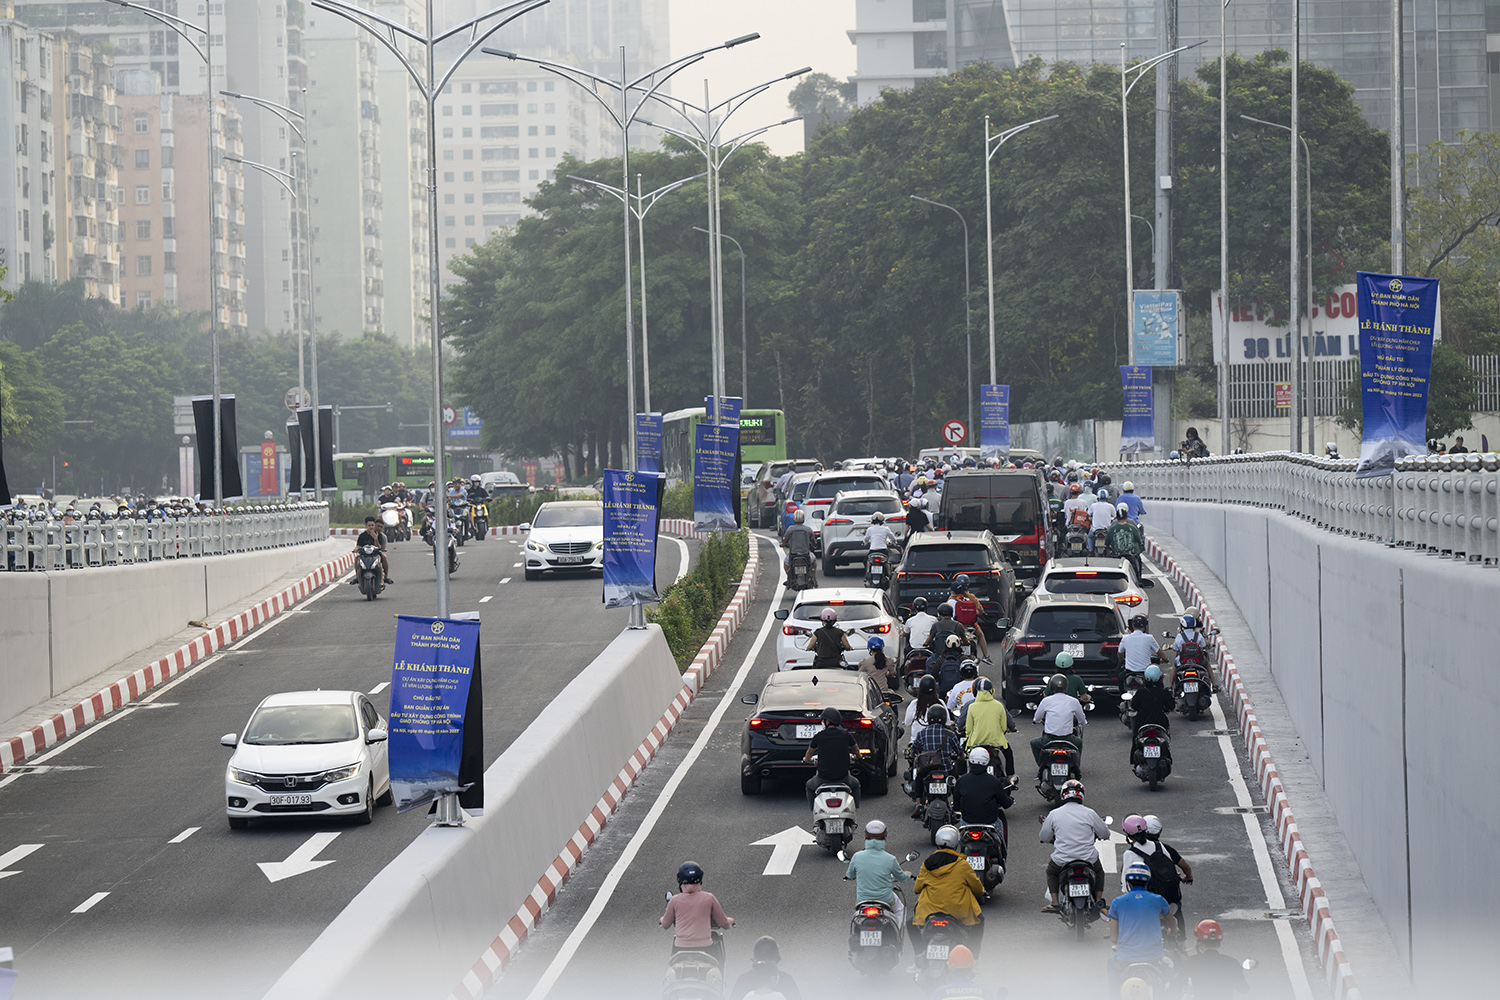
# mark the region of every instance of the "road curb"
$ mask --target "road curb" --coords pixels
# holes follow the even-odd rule
[[[1229,693],[1242,737],[1273,823],[1283,856],[1297,889],[1305,922],[1312,932],[1328,984],[1336,1000],[1358,1000],[1361,994],[1331,916],[1329,903],[1298,831],[1297,823],[1276,766],[1260,728],[1254,707],[1222,635],[1216,639],[1221,681]],[[1200,591],[1179,565],[1148,536],[1146,540],[1147,555],[1162,567],[1201,612],[1203,625],[1212,628],[1215,620]]]
[[[355,555],[351,552],[321,565],[302,579],[272,596],[214,626],[171,653],[111,683],[88,698],[69,707],[37,726],[0,742],[0,775],[115,711],[199,661],[287,610],[324,585],[352,568]]]
[[[760,566],[759,542],[752,534],[749,555],[739,586],[711,634],[683,676],[682,688],[563,849],[543,874],[523,904],[449,996],[449,1000],[477,1000],[502,970],[553,902],[560,889],[681,716],[724,657],[733,634],[741,624],[751,602]],[[708,534],[696,530],[690,520],[667,519],[661,522],[662,532],[702,538]]]
[[[707,533],[698,531],[691,521],[676,519],[664,519],[659,523],[663,533],[686,537],[701,538],[706,537]],[[520,535],[526,533],[517,525],[507,525],[505,526],[493,526],[488,529],[488,537],[497,537],[505,535]],[[330,537],[356,537],[364,529],[356,528],[330,528]]]

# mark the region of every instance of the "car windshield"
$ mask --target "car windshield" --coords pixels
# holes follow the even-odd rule
[[[810,480],[792,484],[791,499],[799,500],[806,496]]]
[[[882,616],[882,611],[877,603],[864,601],[807,601],[797,606],[792,615],[801,620],[817,621],[825,608],[833,608],[837,613],[840,621],[876,619]]]
[[[1027,635],[1046,636],[1082,634],[1105,636],[1116,634],[1119,629],[1117,616],[1107,609],[1090,607],[1055,607],[1039,609],[1033,612],[1026,626]]]
[[[358,723],[352,705],[344,704],[270,706],[262,708],[251,718],[242,742],[253,745],[290,745],[344,742],[358,738]]]
[[[900,513],[902,509],[900,501],[893,497],[839,501],[836,508],[836,513],[849,516],[867,516],[877,512],[884,514],[895,514]]]
[[[1126,592],[1129,583],[1123,574],[1088,571],[1062,572],[1049,574],[1046,580],[1045,587],[1048,592],[1059,594],[1098,594],[1111,595]]]
[[[1034,530],[1037,523],[1035,501],[1030,498],[999,498],[991,499],[983,497],[969,498],[945,497],[948,527],[957,530],[973,530],[981,528],[988,528],[999,533],[1029,533]]]
[[[566,507],[544,506],[538,511],[532,523],[534,528],[585,527],[597,527],[603,524],[603,505],[588,505],[579,507]]]
[[[835,479],[821,479],[813,482],[809,498],[820,499],[832,498],[842,491],[882,489],[886,484],[877,476],[858,476],[856,477],[842,477]]]
[[[982,545],[954,545],[917,546],[909,550],[902,568],[907,571],[934,571],[943,572],[955,569],[989,569],[987,551]]]

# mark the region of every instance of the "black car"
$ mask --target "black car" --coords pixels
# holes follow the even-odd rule
[[[988,530],[994,535],[1004,555],[1015,566],[1018,581],[1034,587],[1048,561],[1050,514],[1045,481],[1040,470],[1020,469],[957,470],[945,478],[935,525],[942,530]]]
[[[747,694],[742,700],[759,708],[747,721],[742,736],[742,794],[760,794],[763,780],[785,775],[804,781],[815,773],[814,765],[802,763],[812,736],[822,729],[821,714],[826,707],[838,708],[859,749],[861,761],[850,768],[859,780],[864,794],[885,795],[890,777],[896,774],[899,764],[897,745],[902,732],[889,699],[900,701],[897,692],[883,692],[870,675],[858,671],[798,669],[772,673],[759,697]]]
[[[1118,695],[1120,688],[1120,642],[1127,626],[1118,605],[1107,595],[1077,594],[1033,594],[1023,605],[1019,618],[1006,635],[1001,649],[1004,697],[1008,706],[1014,709],[1045,695],[1047,678],[1057,672],[1056,657],[1065,651],[1073,656],[1073,671],[1095,690]]]
[[[1014,567],[1004,556],[992,533],[988,531],[928,531],[909,535],[901,562],[894,575],[893,599],[899,608],[909,608],[917,597],[927,598],[930,612],[935,613],[937,605],[950,598],[952,582],[960,575],[967,575],[970,589],[980,603],[979,623],[990,634],[995,634],[1000,620],[1014,618],[1016,598],[1016,575]]]

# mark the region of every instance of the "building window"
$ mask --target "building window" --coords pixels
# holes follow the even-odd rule
[[[464,149],[462,158],[466,160],[473,160],[473,149]]]
[[[172,200],[172,186],[170,182],[164,182],[162,185],[162,199],[164,202]]]
[[[514,117],[518,112],[518,105],[513,103],[503,104],[480,104],[480,117]]]
[[[137,220],[135,226],[137,240],[151,240],[152,223],[151,220]]]
[[[454,182],[455,176],[454,172],[450,171],[446,171],[444,174],[444,182],[449,183]]]
[[[474,195],[471,193],[464,193],[464,204],[474,204]]]
[[[472,105],[462,105],[462,115],[468,116],[473,114],[473,109]]]
[[[913,66],[918,69],[946,69],[948,64],[947,59],[947,39],[946,32],[914,32],[913,37]]]
[[[464,218],[464,224],[467,226],[471,226],[475,225],[475,215],[466,215]]]
[[[527,114],[536,114],[538,110],[538,105],[534,103],[527,103]]]
[[[452,227],[456,225],[456,217],[451,215],[444,217],[443,223],[445,227]]]
[[[453,111],[451,105],[445,105],[442,109],[442,115],[446,117],[448,116],[452,116]]]
[[[136,274],[139,276],[148,276],[152,274],[152,257],[148,255],[143,255],[136,258]]]
[[[472,92],[472,84],[468,82],[461,83],[461,93],[468,93]]]
[[[450,237],[445,239],[445,248],[456,248],[456,238]]]
[[[150,151],[146,149],[139,149],[134,151],[135,167],[139,169],[145,169],[150,167]]]
[[[545,128],[545,134],[548,136],[556,136],[556,125],[547,125]]]
[[[467,237],[464,244],[466,248],[472,248],[476,243],[476,239],[473,237]]]
[[[528,127],[528,136],[537,136],[539,133],[539,127],[534,125]]]
[[[442,156],[444,160],[450,160],[454,159],[454,151],[451,149],[444,149],[442,152]]]
[[[442,137],[445,139],[452,139],[454,136],[454,131],[452,127],[446,127],[442,129]]]
[[[464,127],[462,131],[462,137],[467,139],[468,138],[472,138],[473,134],[473,130],[472,127]]]
[[[516,94],[519,88],[517,83],[513,81],[489,81],[491,82],[480,82],[480,94]]]
[[[455,204],[455,195],[451,193],[446,193],[444,196],[444,204]]]
[[[546,103],[544,106],[544,113],[549,114],[555,114],[555,103]]]
[[[535,181],[540,179],[540,174],[538,170],[533,169],[528,171],[528,180]]]
[[[544,82],[544,91],[551,92],[555,91],[555,81],[549,80]]]
[[[546,147],[545,154],[547,158],[555,158],[557,154],[555,147]]]
[[[164,239],[168,239],[175,238],[175,219],[171,216],[165,216],[162,220],[162,234]]]
[[[150,204],[150,198],[151,190],[149,186],[145,185],[140,185],[135,187],[135,203],[139,205],[145,205]],[[164,187],[164,195],[165,193],[165,185]]]
[[[472,182],[474,179],[474,171],[464,171],[464,180],[467,182]]]
[[[133,117],[133,126],[135,134],[146,134],[150,131],[149,119],[146,114],[135,114]]]
[[[538,87],[537,83],[534,81],[528,81],[527,86],[527,91],[533,93],[537,91]]]
[[[482,126],[480,135],[482,139],[514,138],[519,136],[519,126],[508,125],[506,126]]]
[[[136,303],[138,307],[144,308],[148,308],[152,306],[152,293],[149,291],[137,291],[136,296]]]
[[[538,158],[540,153],[539,149],[535,147],[528,148],[528,158]]]

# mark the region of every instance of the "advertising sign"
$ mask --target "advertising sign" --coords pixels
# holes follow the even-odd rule
[[[743,401],[741,397],[724,396],[720,398],[721,408],[721,423],[733,425],[738,424]],[[705,406],[706,416],[709,421],[713,423],[714,411],[714,396],[705,396]]]
[[[318,443],[321,456],[319,460],[322,485],[326,489],[334,488],[337,480],[334,464],[332,410],[332,405],[320,405],[318,409]],[[302,439],[302,454],[306,457],[303,490],[313,490],[316,484],[312,458],[314,452],[313,417],[311,407],[298,409],[297,413]]]
[[[444,794],[461,792],[476,779],[460,773],[466,750],[465,730],[468,724],[480,725],[478,709],[470,716],[471,693],[478,696],[479,622],[399,615],[390,692],[388,747],[390,776],[398,813],[423,805]]]
[[[523,471],[525,480],[528,485],[534,488],[537,484],[537,480],[539,465],[536,460],[528,460],[523,463]]]
[[[734,425],[718,426],[706,423],[696,424],[693,497],[695,528],[706,531],[734,531],[738,529],[736,510],[739,494],[734,472],[738,454],[738,427]]]
[[[1179,365],[1178,350],[1179,324],[1182,313],[1180,292],[1136,290],[1132,294],[1133,309],[1131,351],[1131,362],[1137,366],[1173,367]]]
[[[1410,454],[1425,454],[1428,386],[1438,308],[1438,279],[1357,272],[1362,408],[1362,443],[1356,478],[1369,478],[1392,474],[1395,460]]]
[[[277,470],[277,447],[273,440],[262,441],[260,448],[260,457],[261,461],[259,474],[258,493],[262,496],[274,496],[279,492]]]
[[[661,471],[661,462],[663,421],[661,413],[636,413],[636,424],[637,472],[656,473]]]
[[[1011,439],[1009,417],[1009,385],[981,384],[981,409],[980,442],[981,456],[986,459],[995,457],[1008,458],[1011,447]]]
[[[1274,384],[1274,395],[1275,407],[1278,409],[1290,409],[1291,405],[1291,384],[1288,382],[1279,382]]]
[[[1142,365],[1129,365],[1120,367],[1124,397],[1124,404],[1120,450],[1121,454],[1149,453],[1155,451],[1152,378],[1151,367]]]
[[[652,603],[659,600],[655,577],[658,514],[664,479],[660,474],[605,469],[603,484],[603,502],[604,514],[603,595],[605,608],[615,608]]]
[[[466,405],[460,409],[455,421],[450,427],[448,433],[450,439],[479,438],[482,427],[482,419]]]

